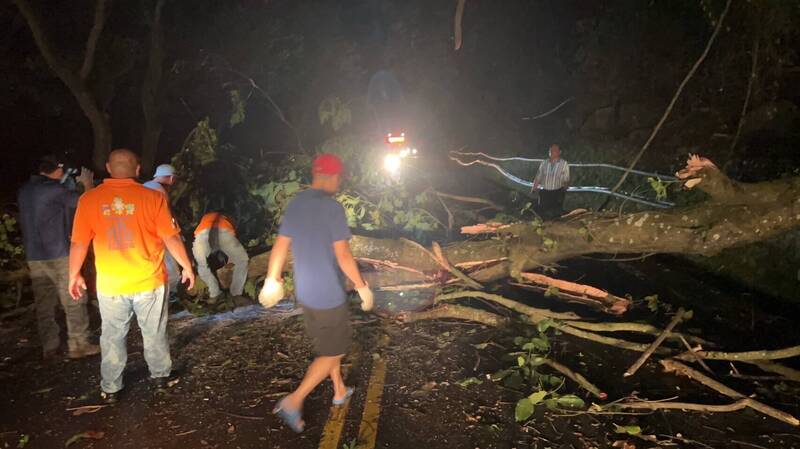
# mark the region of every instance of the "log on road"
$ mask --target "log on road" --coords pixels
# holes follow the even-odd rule
[[[443,256],[456,268],[470,267],[469,277],[481,284],[509,277],[519,278],[524,271],[531,270],[569,258],[592,253],[657,253],[690,254],[711,256],[726,248],[749,244],[779,235],[800,225],[800,177],[756,183],[740,183],[730,179],[706,159],[694,158],[680,174],[686,188],[699,189],[709,196],[707,200],[695,205],[670,210],[647,211],[620,215],[600,213],[585,214],[571,221],[555,221],[537,225],[527,222],[501,226],[480,226],[465,230],[469,233],[485,233],[488,239],[457,242],[442,248]],[[406,268],[423,274],[418,278],[435,277],[442,269],[441,264],[430,257],[428,251],[406,241],[355,236],[350,243],[354,256]],[[269,252],[251,257],[248,278],[262,277],[266,272]],[[224,285],[232,275],[230,268],[223,268],[218,273]],[[388,275],[379,281],[393,283]],[[378,288],[384,284],[371,284]]]

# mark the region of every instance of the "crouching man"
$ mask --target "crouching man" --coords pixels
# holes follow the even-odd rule
[[[128,149],[118,149],[110,153],[106,167],[111,176],[98,187],[84,194],[79,200],[73,230],[69,261],[69,290],[72,298],[78,300],[87,286],[80,272],[90,244],[93,244],[97,277],[97,293],[102,323],[100,343],[101,349],[101,397],[108,403],[116,402],[123,387],[123,373],[127,359],[126,339],[132,316],[136,315],[143,339],[144,355],[153,381],[158,388],[164,388],[171,371],[171,361],[167,333],[168,309],[166,280],[167,276],[164,260],[165,245],[183,268],[182,280],[191,288],[195,279],[192,267],[167,204],[165,195],[147,188],[136,182],[140,169],[138,157]]]
[[[236,232],[232,221],[226,216],[218,212],[211,212],[204,215],[194,232],[195,238],[192,249],[194,257],[197,263],[199,276],[209,288],[209,297],[213,300],[221,295],[220,285],[208,265],[208,258],[214,251],[222,251],[228,258],[229,262],[234,265],[233,276],[229,291],[230,295],[236,297],[242,295],[247,276],[249,258],[245,249],[236,237]]]
[[[341,371],[341,362],[351,342],[348,304],[341,277],[342,272],[353,282],[362,300],[362,310],[369,311],[373,304],[373,294],[362,278],[356,262],[351,253],[348,241],[351,237],[343,207],[331,197],[338,191],[343,165],[335,155],[322,154],[313,161],[312,172],[313,178],[311,188],[296,195],[287,206],[276,241],[271,251],[267,276],[259,298],[260,302],[269,308],[283,298],[282,273],[290,247],[292,252],[297,299],[303,309],[307,335],[312,340],[316,354],[301,383],[296,390],[277,403],[274,412],[295,432],[303,432],[305,424],[301,415],[304,400],[316,386],[329,377],[333,383],[333,405],[343,405],[353,393],[353,389],[344,384]]]

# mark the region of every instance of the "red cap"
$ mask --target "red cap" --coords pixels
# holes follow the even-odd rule
[[[331,175],[343,173],[343,165],[338,156],[328,153],[323,153],[315,158],[312,164],[312,173],[317,174],[326,174]]]

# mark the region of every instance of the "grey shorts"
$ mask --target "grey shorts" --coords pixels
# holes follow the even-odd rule
[[[307,335],[312,341],[317,356],[335,356],[347,354],[352,340],[352,333],[350,324],[349,303],[345,303],[332,309],[315,309],[302,305]]]

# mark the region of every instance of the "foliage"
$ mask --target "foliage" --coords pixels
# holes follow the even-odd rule
[[[463,388],[467,388],[471,385],[479,385],[483,384],[483,381],[475,377],[470,377],[457,382],[455,383]]]
[[[532,386],[533,392],[518,401],[515,408],[515,419],[519,422],[528,421],[533,414],[537,405],[543,405],[550,409],[580,409],[585,407],[584,401],[578,396],[571,394],[562,395],[557,392],[563,385],[564,377],[539,372],[539,367],[545,364],[551,350],[551,343],[547,334],[553,323],[550,319],[541,321],[534,327],[527,327],[523,328],[524,335],[515,337],[512,342],[515,350],[508,353],[505,358],[512,362],[511,366],[495,373],[490,376],[491,380],[503,383],[505,387],[516,390],[524,390]],[[474,345],[478,349],[484,349],[487,345]]]
[[[614,423],[614,429],[616,433],[631,435],[640,435],[642,430],[640,426],[631,425],[627,426],[621,426]]]
[[[23,253],[23,248],[21,244],[21,237],[16,219],[9,214],[4,213],[0,218],[0,268],[5,268],[21,261]]]
[[[352,113],[349,104],[345,103],[338,97],[331,97],[322,101],[318,109],[319,120],[321,125],[329,124],[335,133],[344,127],[350,124],[352,119]]]
[[[198,220],[203,210],[207,199],[197,187],[201,180],[203,167],[217,160],[218,140],[217,132],[210,125],[208,116],[198,123],[188,136],[184,145],[178,153],[173,156],[171,163],[180,177],[180,181],[170,193],[171,203],[176,211],[187,212],[181,215],[190,217],[189,222],[193,222],[195,216]],[[179,222],[184,222],[181,216]]]
[[[245,116],[246,100],[241,98],[241,93],[237,90],[231,90],[230,95],[232,106],[232,110],[229,122],[230,127],[233,127],[241,123],[245,120]]]

